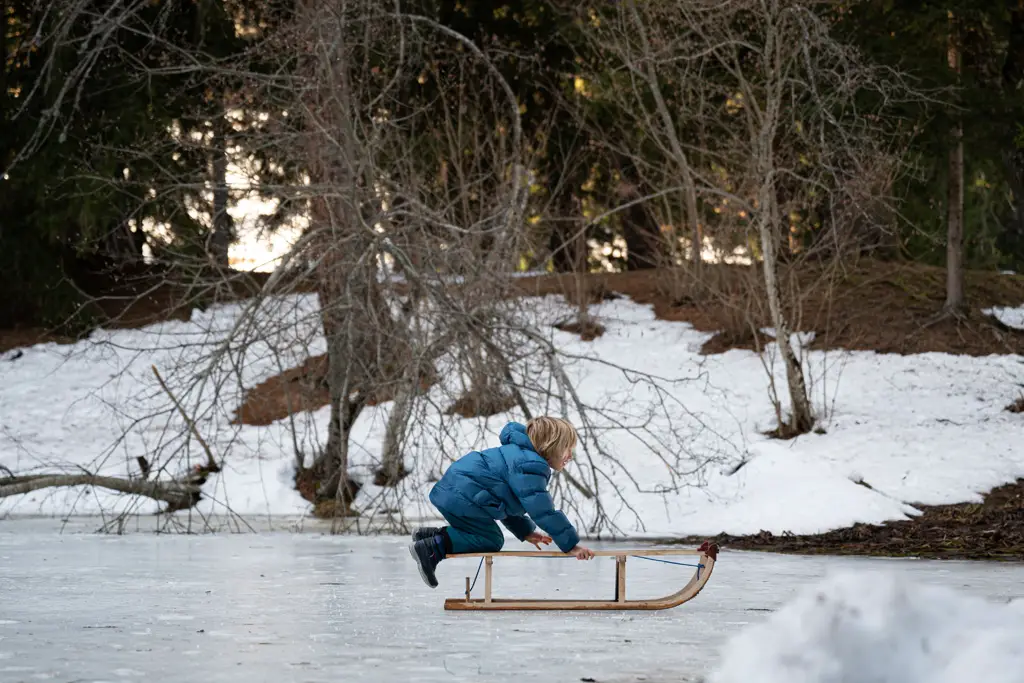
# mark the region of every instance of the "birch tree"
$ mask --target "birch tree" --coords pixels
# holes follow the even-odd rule
[[[591,33],[625,76],[606,95],[639,117],[639,128],[660,153],[653,156],[624,135],[607,141],[609,145],[633,145],[630,157],[645,165],[658,190],[645,199],[652,204],[664,196],[681,195],[682,221],[695,236],[692,205],[705,202],[724,214],[722,225],[735,224],[746,230],[762,275],[762,295],[784,368],[788,415],[781,400],[772,393],[781,436],[809,431],[816,419],[799,350],[792,341],[800,296],[792,294],[797,269],[820,267],[824,260],[841,259],[865,247],[869,235],[890,230],[892,203],[890,188],[903,169],[901,156],[905,143],[889,107],[902,98],[916,97],[900,73],[868,63],[856,50],[830,34],[829,4],[810,0],[736,0],[721,4],[695,0],[652,2],[629,0],[590,17]]]
[[[780,254],[816,251],[815,258],[841,259],[861,249],[860,235],[886,229],[891,216],[891,186],[901,170],[901,154],[906,145],[890,106],[915,95],[899,73],[869,63],[854,48],[831,35],[826,3],[784,0],[740,0],[710,11],[696,2],[681,6],[701,42],[701,48],[726,75],[722,115],[730,173],[746,191],[737,193],[757,237],[768,307],[785,373],[789,407],[787,419],[776,400],[780,435],[808,432],[816,421],[799,352],[792,344],[794,301],[786,301],[780,281]]]

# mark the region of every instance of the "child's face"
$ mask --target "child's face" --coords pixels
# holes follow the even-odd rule
[[[557,459],[557,463],[553,464],[553,468],[557,471],[562,471],[566,464],[571,461],[573,457],[573,453],[572,449],[568,449],[562,453],[561,457]]]

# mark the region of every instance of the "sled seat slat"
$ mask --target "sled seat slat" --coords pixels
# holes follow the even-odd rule
[[[601,550],[593,550],[594,555],[598,557],[635,556],[668,556],[672,555],[683,556],[699,556],[703,554],[700,550],[684,548],[674,549],[653,549]],[[488,553],[470,553],[448,554],[448,558],[512,557],[560,557],[573,558],[574,555],[557,551],[500,551]]]

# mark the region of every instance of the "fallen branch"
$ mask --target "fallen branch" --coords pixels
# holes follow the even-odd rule
[[[147,496],[152,499],[168,503],[167,512],[187,508],[198,502],[201,492],[201,484],[205,481],[206,473],[197,471],[188,475],[182,480],[175,480],[164,482],[135,479],[131,480],[122,478],[90,474],[60,474],[25,477],[17,483],[0,486],[0,498],[23,494],[46,488],[85,485],[98,486],[122,493]]]
[[[11,472],[10,476],[0,479],[0,491],[4,487],[20,484],[42,478],[51,475],[15,475]],[[2,468],[8,472],[11,471],[6,468]]]
[[[0,479],[0,499],[47,488],[79,486],[97,486],[126,494],[144,496],[169,504],[163,512],[167,513],[194,507],[201,499],[203,486],[211,473],[221,472],[221,468],[212,462],[211,466],[198,465],[176,478],[162,481],[142,479],[132,479],[94,474],[87,471],[74,474],[39,474],[16,476]],[[148,471],[143,474],[148,477]]]

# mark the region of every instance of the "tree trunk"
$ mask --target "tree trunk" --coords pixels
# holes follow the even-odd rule
[[[7,40],[10,21],[7,17],[7,0],[0,0],[0,16],[3,22],[3,26],[0,30],[0,121],[6,126],[7,75],[8,63]],[[8,150],[0,147],[0,158],[6,166],[8,162]],[[0,174],[6,171],[6,167],[0,167]],[[0,226],[0,235],[2,235],[2,226]]]
[[[761,193],[758,229],[763,258],[764,277],[771,319],[776,333],[776,339],[785,368],[792,412],[789,424],[779,424],[779,436],[792,436],[808,432],[813,426],[814,420],[801,365],[790,342],[791,331],[786,320],[778,284],[778,239],[780,228],[777,205],[774,196],[774,185],[769,182]]]
[[[951,132],[954,144],[949,153],[949,168],[947,206],[947,289],[945,305],[945,312],[954,313],[961,311],[965,306],[963,259],[964,187],[964,173],[962,131],[962,126],[958,123]]]
[[[352,501],[344,499],[347,489],[347,471],[348,435],[353,415],[351,396],[354,390],[349,362],[350,352],[343,316],[339,310],[341,294],[337,274],[332,272],[331,262],[335,259],[325,259],[321,274],[318,278],[318,289],[324,332],[327,343],[328,369],[325,377],[329,395],[330,407],[327,445],[314,468],[320,477],[317,499],[328,500],[341,495],[342,510],[347,510]]]
[[[375,259],[367,255],[372,246],[366,234],[360,230],[351,197],[343,193],[340,199],[315,198],[312,217],[325,233],[317,281],[324,332],[327,342],[328,366],[326,376],[331,409],[327,443],[319,469],[321,484],[318,499],[335,499],[334,516],[343,516],[349,514],[354,489],[348,479],[348,447],[351,428],[374,388],[375,377],[372,372],[378,362],[375,353],[387,332],[378,329],[379,322],[371,318],[370,309],[376,302],[373,279]],[[335,169],[327,175],[340,181],[345,175]]]
[[[310,229],[319,232],[312,245],[317,266],[315,275],[328,358],[326,378],[331,408],[327,445],[315,464],[313,474],[319,477],[315,498],[322,502],[333,501],[331,517],[348,516],[355,488],[348,478],[349,432],[371,389],[368,373],[373,364],[374,327],[368,311],[372,301],[376,259],[372,257],[373,238],[363,228],[359,208],[356,166],[360,149],[354,119],[357,115],[350,82],[350,52],[346,38],[347,16],[332,15],[325,3],[313,1],[300,3],[302,27],[309,32],[306,52],[309,82],[314,85],[304,98],[311,186],[330,189],[311,198]]]
[[[402,379],[395,391],[394,402],[388,418],[383,446],[381,467],[376,476],[375,484],[379,486],[396,486],[408,473],[404,465],[403,448],[409,423],[409,418],[419,383],[418,364],[411,361],[406,364]]]
[[[575,264],[575,277],[578,323],[581,334],[590,327],[589,305],[588,260],[586,236],[583,231],[578,230],[575,238],[573,247]]]
[[[220,116],[214,123],[212,178],[214,187],[213,192],[212,219],[213,229],[209,242],[208,253],[215,266],[225,269],[229,267],[229,248],[234,239],[232,216],[228,213],[229,199],[229,192],[226,177],[228,162],[228,142],[226,132],[227,123]]]
[[[649,215],[641,202],[630,206],[623,213],[623,234],[627,250],[626,269],[631,271],[655,268],[658,264],[658,257],[657,250],[652,243],[655,238],[656,233],[652,234]]]
[[[964,221],[964,191],[963,132],[962,123],[958,120],[953,126],[951,133],[952,147],[949,151],[947,189],[947,288],[944,312],[956,315],[965,308],[963,257]],[[959,74],[960,68],[960,54],[957,28],[952,12],[949,16],[950,23],[948,49],[947,55],[949,67]]]
[[[1013,147],[1004,153],[1004,163],[1013,199],[1013,212],[1007,224],[1003,226],[1002,231],[997,241],[997,246],[1006,259],[1006,266],[1019,271],[1024,265],[1024,150]]]
[[[552,260],[552,265],[555,272],[562,273],[573,272],[575,263],[572,251],[572,242],[573,232],[579,228],[576,211],[576,197],[567,189],[562,191],[555,201],[556,214],[551,222],[551,228],[548,247]]]
[[[1013,213],[1011,218],[1000,234],[997,245],[1014,269],[1019,269],[1024,262],[1024,151],[1017,142],[1018,131],[1016,125],[1011,125],[1006,132],[1006,148],[1003,154],[1003,159],[1012,195]],[[1024,0],[1017,0],[1012,11],[1006,58],[1002,73],[1002,85],[1005,97],[1010,98],[1024,82]]]

